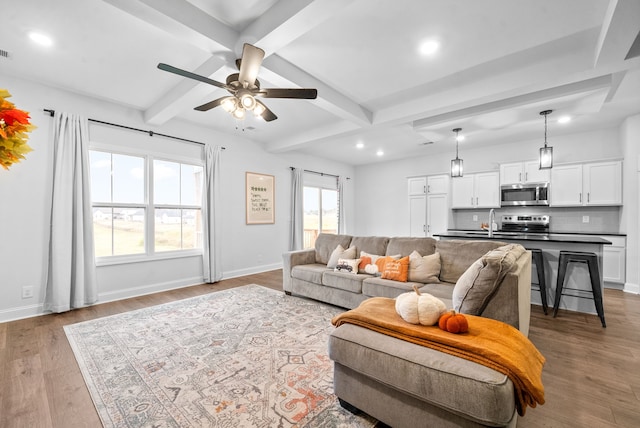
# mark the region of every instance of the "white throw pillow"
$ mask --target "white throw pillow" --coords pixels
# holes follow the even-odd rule
[[[334,272],[340,272],[344,273],[355,274],[354,275],[358,273],[358,266],[360,262],[360,259],[343,259],[339,259],[335,268],[334,267]]]
[[[408,275],[408,280],[413,282],[428,283],[438,283],[441,267],[440,254],[437,252],[427,256],[423,256],[418,252],[414,250],[409,256],[410,264]]]
[[[356,248],[354,245],[346,250],[340,245],[338,245],[331,255],[327,264],[327,267],[332,269],[336,267],[339,259],[355,259],[356,255]]]

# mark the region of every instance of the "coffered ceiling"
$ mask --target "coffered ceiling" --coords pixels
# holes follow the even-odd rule
[[[555,135],[618,126],[625,117],[640,112],[640,1],[630,0],[228,0],[22,0],[3,10],[1,49],[8,53],[8,58],[0,58],[0,74],[13,75],[138,109],[151,129],[175,118],[193,122],[230,134],[241,133],[276,153],[296,151],[356,165],[454,150],[452,128],[461,127],[466,138],[460,148],[536,139],[542,140],[543,120],[538,112],[551,108],[550,139]],[[235,119],[219,107],[204,113],[192,108],[227,94],[225,90],[157,70],[160,61],[220,81],[237,71],[235,63],[246,41],[267,52],[258,76],[263,87],[317,87],[317,100],[268,99],[264,101],[279,119],[269,123],[250,117],[237,128]],[[28,41],[30,31],[44,32],[54,40],[48,49]],[[419,51],[426,41],[436,41],[440,48],[430,56]],[[555,120],[568,114],[572,121],[561,126]]]

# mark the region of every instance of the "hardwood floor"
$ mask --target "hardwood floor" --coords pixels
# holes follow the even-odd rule
[[[547,359],[543,374],[546,403],[536,408],[528,408],[525,417],[519,420],[518,427],[640,427],[640,296],[607,289],[605,293],[605,314],[608,328],[602,328],[597,316],[560,311],[557,318],[544,314],[539,306],[533,306],[530,338]],[[53,427],[57,428],[100,427],[100,422],[62,327],[69,324],[253,283],[278,290],[282,290],[282,272],[279,270],[222,281],[216,284],[201,285],[104,304],[60,314],[49,315],[0,324],[0,428]]]

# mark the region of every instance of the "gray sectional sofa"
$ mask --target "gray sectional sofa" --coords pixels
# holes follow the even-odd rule
[[[354,411],[358,409],[395,428],[410,427],[516,427],[517,417],[513,384],[507,376],[485,366],[351,324],[343,324],[333,331],[329,339],[329,356],[334,362],[334,391],[344,406]],[[346,308],[354,308],[367,298],[377,296],[395,298],[400,294],[412,290],[414,283],[383,279],[374,275],[336,272],[326,266],[336,246],[356,248],[357,258],[363,251],[371,254],[409,256],[415,249],[423,256],[439,252],[441,267],[437,281],[430,283],[418,283],[419,289],[443,300],[448,307],[453,307],[456,283],[475,275],[464,274],[492,251],[504,250],[512,256],[511,265],[489,295],[484,297],[478,315],[503,321],[528,334],[530,310],[531,253],[523,249],[518,253],[505,244],[493,241],[440,241],[429,238],[354,237],[345,235],[320,234],[314,249],[290,252],[283,254],[284,291],[288,294],[304,296]]]

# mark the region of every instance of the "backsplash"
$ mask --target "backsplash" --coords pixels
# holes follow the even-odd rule
[[[495,217],[499,230],[501,226],[501,216],[506,215],[535,215],[548,214],[550,218],[550,232],[557,233],[582,233],[615,234],[620,233],[620,225],[621,207],[571,207],[561,208],[539,207],[507,207],[495,209]],[[453,210],[453,223],[449,229],[474,230],[479,230],[482,223],[489,223],[489,209],[475,210],[463,210]],[[588,222],[583,222],[583,216],[588,216]],[[472,220],[475,214],[477,221]]]

